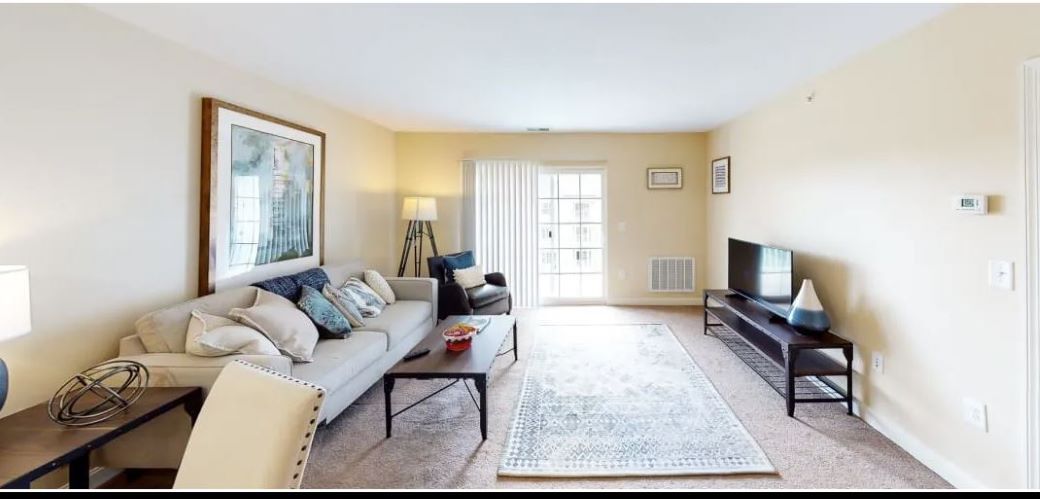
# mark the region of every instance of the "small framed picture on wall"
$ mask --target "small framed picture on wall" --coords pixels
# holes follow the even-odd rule
[[[712,194],[719,194],[730,193],[730,156],[720,158],[716,159],[711,162],[712,180]]]
[[[652,167],[647,169],[647,189],[681,189],[683,184],[682,171],[682,167]]]

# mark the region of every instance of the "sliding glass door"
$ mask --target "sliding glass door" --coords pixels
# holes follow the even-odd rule
[[[604,199],[604,175],[601,168],[544,168],[540,169],[538,194],[539,212],[539,296],[541,303],[600,302],[604,296],[604,257],[606,248],[603,221]]]

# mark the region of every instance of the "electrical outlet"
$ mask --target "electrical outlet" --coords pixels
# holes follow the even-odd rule
[[[623,269],[619,269],[618,272],[618,279],[623,281],[627,279],[627,272]]]
[[[884,374],[884,359],[883,355],[879,352],[874,352],[872,355],[872,370],[880,374]]]
[[[984,432],[988,432],[988,426],[987,407],[983,402],[966,397],[963,400],[964,418],[965,422],[979,429]]]

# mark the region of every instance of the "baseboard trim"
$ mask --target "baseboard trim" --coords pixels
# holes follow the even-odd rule
[[[605,301],[606,305],[625,306],[692,306],[702,304],[699,292],[692,296],[686,297],[647,297],[625,298],[611,298]]]
[[[990,488],[961,468],[939,454],[898,425],[879,417],[867,410],[862,406],[858,406],[861,417],[865,422],[940,476],[958,489],[983,489]]]

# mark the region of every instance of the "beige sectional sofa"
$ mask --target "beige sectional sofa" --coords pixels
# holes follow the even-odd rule
[[[136,334],[122,339],[119,348],[120,358],[140,362],[149,368],[152,386],[201,386],[208,390],[223,367],[236,360],[244,360],[321,386],[329,392],[320,417],[321,423],[333,419],[382,377],[384,373],[425,337],[437,321],[437,285],[435,280],[424,278],[386,278],[396,297],[396,302],[387,306],[379,316],[366,319],[366,326],[355,329],[347,339],[320,340],[314,352],[314,361],[309,363],[293,363],[287,356],[235,355],[220,357],[199,357],[185,353],[185,337],[192,310],[198,309],[211,314],[225,316],[232,308],[252,306],[258,289],[250,286],[223,291],[177,304],[150,313],[138,320],[135,326]],[[360,278],[364,268],[360,261],[323,267],[333,285],[340,286],[351,276]]]

